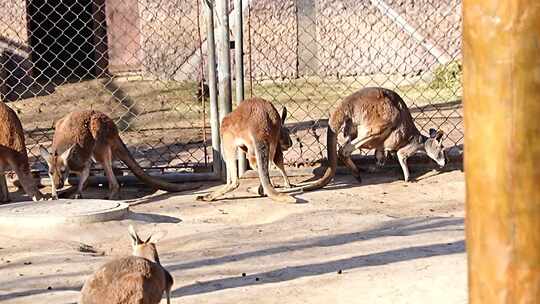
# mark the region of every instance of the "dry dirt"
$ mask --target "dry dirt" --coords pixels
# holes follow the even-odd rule
[[[0,229],[0,303],[75,303],[85,278],[94,270],[107,261],[131,253],[127,227],[132,222],[143,235],[156,231],[166,231],[167,235],[158,244],[161,261],[175,278],[172,303],[325,303],[466,303],[466,259],[464,241],[464,175],[459,169],[437,173],[431,171],[415,183],[404,183],[396,170],[382,174],[364,174],[364,183],[360,186],[349,176],[340,176],[327,189],[298,195],[305,203],[288,205],[271,202],[266,198],[253,197],[245,191],[246,186],[256,185],[256,180],[246,180],[238,191],[216,203],[195,202],[195,193],[182,195],[149,192],[133,188],[123,190],[131,205],[131,215],[126,220],[40,231]],[[81,243],[92,246],[98,253],[84,253],[79,250]],[[103,196],[105,190],[94,189],[91,196]],[[214,189],[215,185],[196,192],[201,193]]]

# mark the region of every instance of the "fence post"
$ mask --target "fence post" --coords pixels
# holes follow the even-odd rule
[[[540,94],[540,4],[532,0],[500,0],[496,1],[464,0],[463,5],[464,22],[463,29],[465,136],[465,159],[467,211],[466,233],[469,268],[469,300],[470,304],[485,303],[495,304],[510,303],[536,303],[540,298],[540,169],[540,103],[537,98]]]
[[[207,21],[207,38],[208,72],[208,82],[210,105],[210,119],[212,140],[213,158],[213,171],[216,176],[221,176],[222,169],[221,165],[222,165],[220,137],[220,119],[218,109],[217,85],[216,68],[216,56],[215,45],[214,30],[213,3],[209,0],[204,0],[205,13]]]
[[[217,37],[218,81],[219,120],[221,122],[224,116],[225,116],[232,111],[231,82],[230,53],[229,21],[229,4],[228,0],[216,0],[216,7],[218,27]],[[226,170],[222,170],[222,177],[226,176],[227,172]],[[222,161],[222,169],[225,169],[225,165]]]
[[[236,102],[238,106],[244,99],[244,82],[243,39],[243,5],[242,0],[235,0],[234,4],[235,14],[235,73],[236,95]],[[239,175],[242,176],[246,170],[247,164],[245,153],[239,150],[238,153],[238,165]]]

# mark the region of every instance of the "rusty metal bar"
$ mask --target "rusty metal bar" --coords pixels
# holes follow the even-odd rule
[[[230,53],[229,21],[229,4],[228,0],[216,0],[216,15],[218,24],[217,33],[217,40],[218,78],[218,97],[219,119],[220,123],[226,115],[232,111],[231,80]],[[226,170],[222,170],[222,177],[225,177]],[[222,168],[225,168],[225,164],[222,161]]]
[[[216,56],[214,32],[214,14],[213,12],[214,8],[213,3],[209,0],[204,0],[205,5],[204,5],[207,24],[207,39],[208,71],[208,84],[210,104],[210,120],[212,141],[213,157],[213,171],[216,176],[221,176],[222,166],[220,132],[220,122],[218,102],[217,83],[216,60]]]
[[[508,303],[538,303],[540,296],[540,169],[540,103],[538,99],[540,93],[540,2],[528,0],[465,0],[463,4],[464,21],[463,38],[464,65],[465,163],[467,199],[467,247],[469,266],[469,302],[473,304],[482,303],[497,304]]]
[[[244,99],[244,81],[243,38],[243,5],[242,0],[235,0],[234,4],[235,12],[235,72],[236,102],[238,106]],[[246,158],[245,153],[239,150],[238,153],[238,166],[239,176],[241,176],[245,173],[247,166],[247,162]]]

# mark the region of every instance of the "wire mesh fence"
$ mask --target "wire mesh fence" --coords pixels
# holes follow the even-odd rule
[[[205,0],[66,0],[54,2],[43,0],[0,0],[0,95],[17,112],[26,130],[28,148],[35,168],[44,171],[44,165],[38,155],[37,144],[50,145],[56,121],[71,111],[85,109],[99,110],[109,115],[116,121],[125,142],[143,167],[169,171],[208,171],[212,169],[212,154],[209,117],[208,91],[204,86],[208,45],[203,7]],[[445,146],[460,149],[463,136],[461,99],[461,1],[398,0],[243,0],[244,26],[244,67],[246,95],[263,97],[289,109],[289,123],[296,143],[286,156],[287,164],[298,166],[312,165],[325,157],[327,117],[337,103],[349,94],[365,86],[383,86],[397,91],[408,104],[417,125],[424,132],[433,127],[445,130]],[[236,8],[230,3],[231,16]]]
[[[0,25],[0,70],[2,81],[0,92],[3,100],[16,110],[25,128],[28,147],[34,168],[43,171],[44,167],[37,148],[38,144],[50,146],[54,130],[54,122],[72,111],[91,109],[104,112],[115,120],[125,142],[143,167],[171,171],[208,171],[212,166],[206,99],[198,93],[204,70],[204,58],[202,52],[204,21],[200,13],[200,0],[163,1],[145,0],[83,0],[57,1],[35,0],[1,0]]]
[[[335,105],[352,92],[367,86],[380,86],[392,89],[402,96],[408,105],[419,129],[425,132],[430,128],[440,128],[446,132],[444,144],[453,149],[460,148],[463,136],[461,97],[461,0],[440,1],[354,0],[261,0],[250,2],[247,18],[246,52],[247,56],[248,96],[262,96],[289,109],[289,124],[296,136],[297,143],[286,155],[287,163],[297,165],[310,165],[322,159],[325,155],[327,118]]]

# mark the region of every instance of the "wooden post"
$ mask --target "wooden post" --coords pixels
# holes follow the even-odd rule
[[[498,304],[503,303],[538,303],[540,299],[540,2],[533,0],[463,0],[464,26],[463,35],[464,76],[465,144],[465,162],[467,201],[467,247],[469,266],[469,302],[473,304],[480,303]]]

